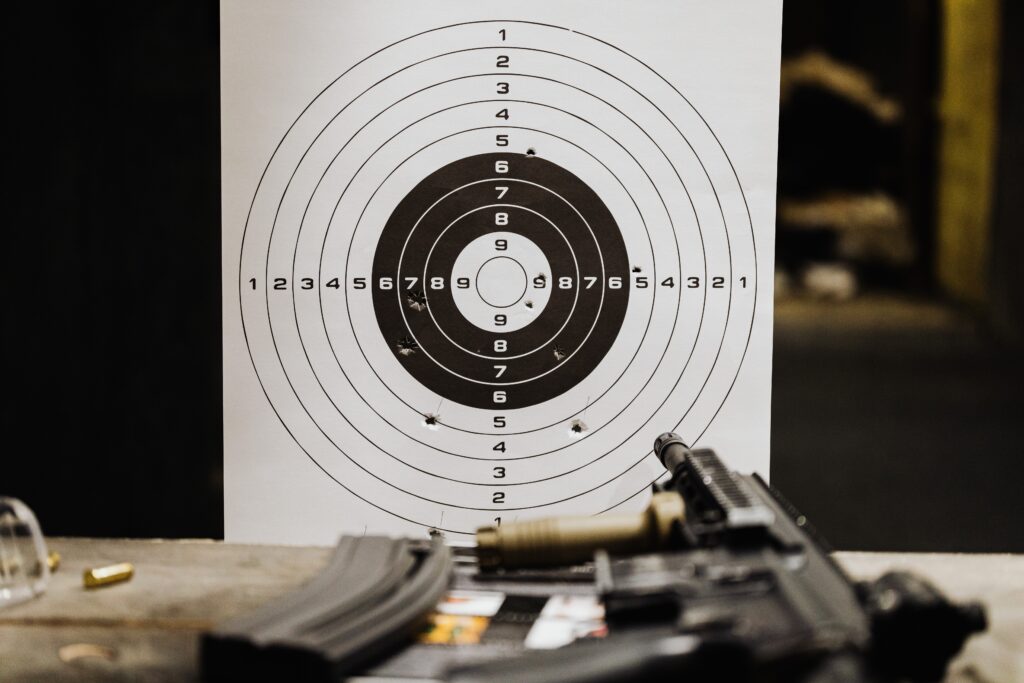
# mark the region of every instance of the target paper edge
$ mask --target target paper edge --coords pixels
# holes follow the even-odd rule
[[[760,232],[735,163],[704,117],[669,80],[611,42],[576,31],[578,44],[551,36],[562,29],[539,22],[479,20],[430,27],[352,67],[302,106],[259,177],[241,239],[229,221],[227,186],[244,183],[225,180],[225,334],[226,530],[228,538],[327,542],[341,530],[415,533],[438,527],[458,538],[482,523],[537,514],[590,513],[633,503],[659,472],[645,443],[669,427],[696,441],[724,420],[765,426],[768,406],[755,403],[738,416],[729,413],[730,396],[737,390],[765,397],[764,386],[744,387],[741,373],[751,348],[764,360],[763,312],[766,291]],[[430,263],[457,263],[464,247],[501,231],[519,252],[490,254],[512,270],[521,265],[528,289],[538,271],[551,274],[547,303],[523,326],[507,335],[479,321],[501,309],[453,295],[468,278],[437,280]],[[374,249],[401,202],[417,204],[418,232],[395,233],[415,247],[391,276],[368,263],[393,261],[393,248]],[[295,520],[256,527],[251,497],[261,487]],[[446,166],[473,166],[474,160],[506,161],[512,172],[455,174],[424,189],[421,183]],[[513,195],[485,203],[461,186],[493,184],[508,177]],[[509,409],[485,403],[498,393],[522,398]],[[392,314],[398,312],[409,335],[395,339]],[[492,31],[491,43],[468,34],[478,26]],[[406,336],[414,348],[410,356],[393,348]],[[766,469],[767,433],[739,440],[762,442]],[[499,353],[501,339],[527,346]],[[500,378],[482,375],[488,367],[504,366]],[[513,224],[482,225],[506,213]],[[401,288],[421,271],[417,290]],[[505,107],[513,117],[487,121]],[[525,307],[528,291],[510,303]],[[395,292],[386,315],[381,302]],[[493,39],[504,26],[507,40]]]

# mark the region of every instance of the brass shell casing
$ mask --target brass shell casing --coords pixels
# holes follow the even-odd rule
[[[83,572],[83,583],[86,588],[93,588],[129,580],[131,579],[134,573],[134,566],[130,563],[126,562],[97,568],[88,569]]]
[[[592,559],[595,550],[602,549],[613,555],[656,551],[669,546],[685,519],[685,506],[680,494],[673,492],[654,493],[649,508],[638,514],[555,517],[479,528],[477,532],[477,554],[481,568],[516,568],[565,565],[583,562]]]
[[[61,561],[61,556],[57,551],[52,551],[48,553],[48,554],[46,563],[51,573],[56,571],[60,567]]]

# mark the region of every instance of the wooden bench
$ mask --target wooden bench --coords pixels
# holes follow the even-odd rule
[[[130,681],[142,683],[199,681],[197,666],[197,635],[218,621],[253,608],[300,585],[321,569],[331,549],[324,548],[238,545],[212,541],[159,541],[50,538],[50,549],[60,553],[63,561],[46,594],[32,601],[0,611],[0,681]],[[982,599],[989,610],[990,630],[973,640],[954,664],[946,681],[1001,683],[1024,681],[1024,556],[931,554],[837,553],[838,560],[857,578],[871,578],[891,568],[909,569],[928,577],[955,599]],[[135,577],[127,582],[91,590],[82,588],[82,572],[87,568],[127,561],[135,565]]]

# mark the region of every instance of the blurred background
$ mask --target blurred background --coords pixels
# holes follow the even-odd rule
[[[1024,361],[1024,47],[1024,5],[1006,0],[914,0],[843,3],[785,0],[783,38],[771,478],[839,549],[1024,551]],[[30,4],[7,23],[4,78],[9,122],[5,130],[4,388],[0,492],[18,496],[34,507],[46,532],[52,535],[222,537],[218,13],[216,2]]]

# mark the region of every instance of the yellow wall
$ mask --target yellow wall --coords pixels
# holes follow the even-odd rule
[[[940,113],[940,134],[936,266],[940,285],[954,298],[971,304],[984,305],[988,300],[988,279],[990,252],[990,221],[993,196],[997,131],[999,0],[944,0],[944,24]]]

